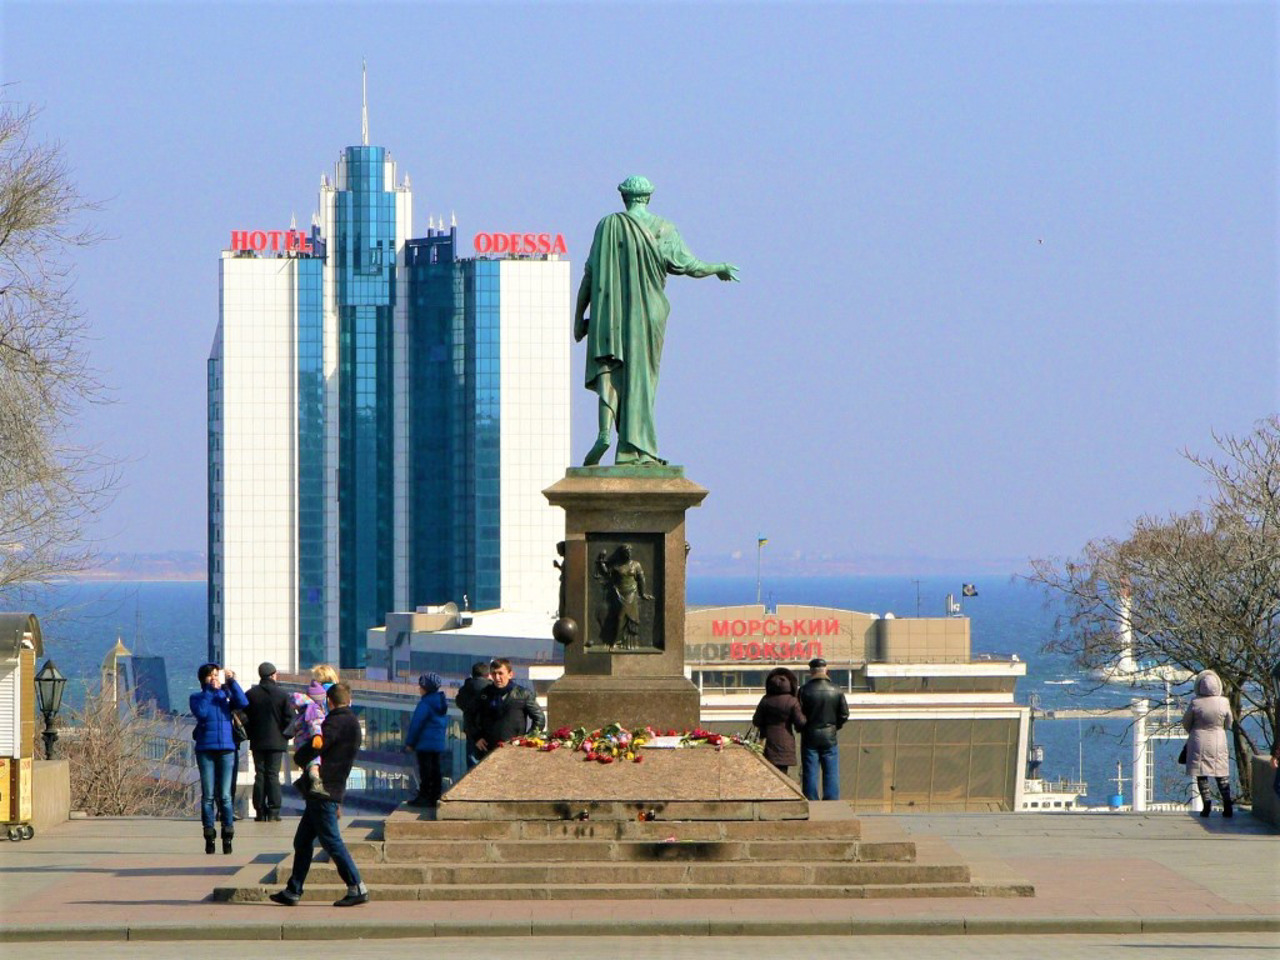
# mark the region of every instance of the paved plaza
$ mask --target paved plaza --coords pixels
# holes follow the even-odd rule
[[[206,899],[213,887],[254,861],[266,869],[289,851],[294,822],[238,824],[235,855],[204,856],[197,821],[133,818],[70,821],[27,842],[0,844],[0,943],[23,941],[22,957],[156,957],[172,955],[173,941],[183,941],[185,957],[213,956],[214,940],[331,937],[349,940],[342,952],[351,958],[389,955],[405,946],[373,941],[430,939],[440,949],[448,939],[465,937],[470,952],[489,938],[525,937],[521,956],[563,959],[592,956],[685,957],[741,956],[744,942],[769,938],[762,948],[779,957],[846,955],[854,941],[860,957],[901,956],[901,936],[911,936],[915,956],[1044,956],[1135,957],[1180,955],[1194,946],[1231,948],[1217,955],[1280,957],[1280,833],[1246,815],[1224,822],[1176,814],[865,816],[867,834],[912,839],[923,857],[960,857],[971,865],[976,881],[1034,883],[1034,898],[859,900],[714,900],[507,902],[377,902],[348,911],[317,903],[289,909],[267,904],[221,904]],[[372,823],[365,817],[343,823],[353,835]],[[626,937],[626,949],[601,946],[612,937]],[[1043,941],[1053,949],[1032,950],[1029,944]]]

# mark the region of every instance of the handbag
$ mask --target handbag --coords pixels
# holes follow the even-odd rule
[[[232,710],[230,717],[231,721],[233,742],[237,745],[247,740],[248,736],[244,724],[244,716],[241,710]]]

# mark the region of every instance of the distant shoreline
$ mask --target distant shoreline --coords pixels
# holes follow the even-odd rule
[[[181,575],[149,577],[125,576],[119,576],[107,574],[101,575],[90,575],[62,578],[49,582],[58,584],[115,583],[208,583],[206,576],[185,576]]]

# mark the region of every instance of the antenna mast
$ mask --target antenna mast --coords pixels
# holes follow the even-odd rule
[[[367,147],[369,143],[367,100],[367,67],[366,62],[362,57],[362,144]]]

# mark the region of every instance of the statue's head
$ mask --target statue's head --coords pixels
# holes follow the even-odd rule
[[[646,177],[633,175],[629,177],[617,186],[625,204],[629,205],[633,203],[647,204],[654,190],[653,184]]]

